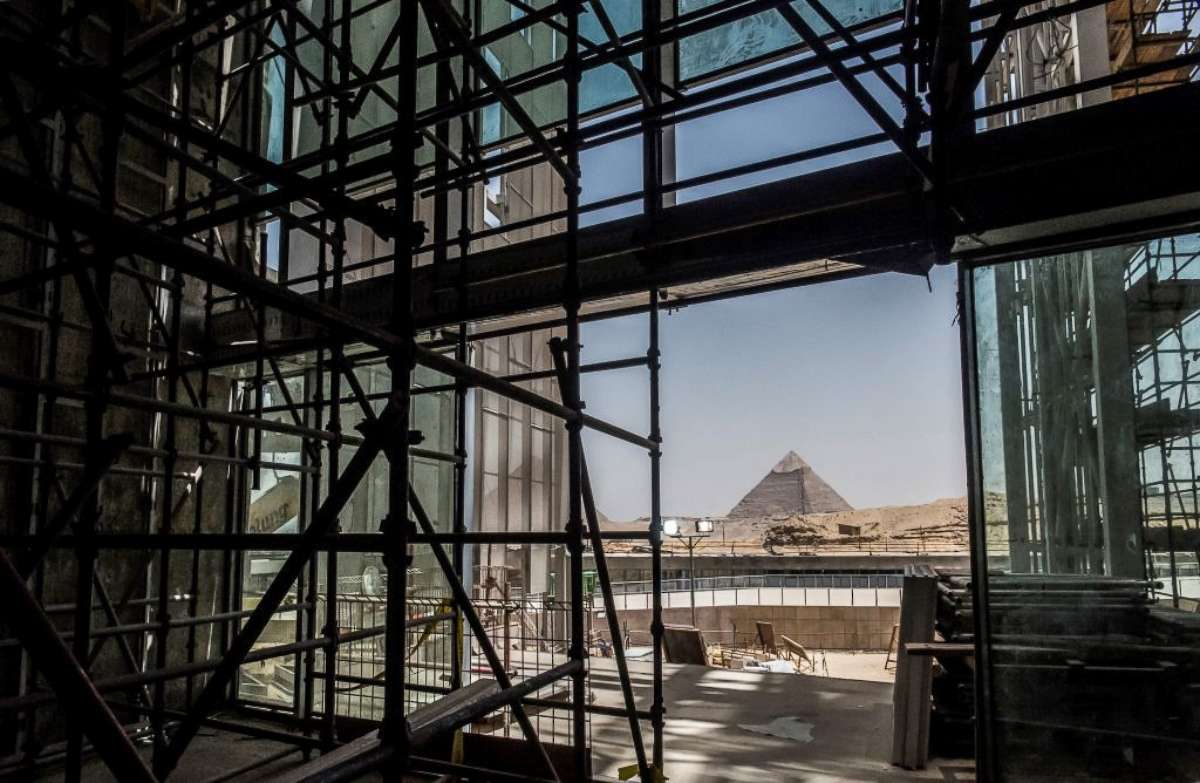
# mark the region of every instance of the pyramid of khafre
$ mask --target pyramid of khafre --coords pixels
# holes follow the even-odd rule
[[[760,518],[785,515],[827,513],[852,510],[851,506],[830,486],[794,451],[789,451],[771,470],[727,515],[732,518]]]

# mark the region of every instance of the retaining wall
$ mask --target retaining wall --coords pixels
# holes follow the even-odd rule
[[[703,631],[706,642],[747,643],[756,635],[756,621],[768,621],[773,624],[776,636],[785,635],[810,649],[883,651],[888,648],[893,626],[899,622],[899,608],[886,606],[767,606],[744,605],[696,607],[696,623]],[[650,610],[627,610],[617,612],[623,626],[627,628],[633,645],[649,644]],[[662,610],[665,624],[691,625],[691,609],[675,607]],[[593,629],[607,637],[607,624],[600,619],[593,621]]]

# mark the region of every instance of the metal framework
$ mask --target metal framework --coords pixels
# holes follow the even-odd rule
[[[997,257],[1032,243],[1075,242],[1195,219],[1196,91],[1190,83],[1032,124],[975,133],[990,118],[1117,84],[1196,71],[1196,48],[1124,70],[974,107],[974,95],[1009,34],[1103,4],[995,0],[975,5],[908,0],[868,24],[842,24],[833,3],[731,0],[682,4],[642,0],[639,29],[621,32],[601,1],[69,0],[0,4],[0,184],[4,325],[23,341],[0,371],[11,415],[3,424],[6,505],[0,554],[0,617],[12,639],[1,643],[0,744],[18,768],[61,753],[69,780],[79,780],[90,747],[121,781],[168,779],[202,726],[284,741],[306,754],[339,746],[339,693],[383,687],[378,737],[314,776],[339,780],[372,768],[506,779],[590,780],[589,713],[628,720],[636,775],[645,782],[663,779],[659,309],[887,270],[921,274],[952,256]],[[562,422],[566,430],[565,519],[560,529],[494,532],[470,525],[469,399],[485,391]],[[605,565],[602,531],[584,455],[585,427],[649,454],[652,552],[653,663],[650,705],[636,703]],[[878,128],[868,135],[687,179],[674,178],[672,134],[688,122],[837,82]],[[567,552],[560,652],[514,678],[486,604],[470,584],[473,545],[559,545]],[[679,48],[686,40],[761,15],[785,23],[796,43],[690,79],[679,77]],[[456,755],[436,756],[427,743],[501,708],[529,745],[524,771],[481,770]],[[582,373],[642,366],[649,372],[649,434],[638,434],[584,412]],[[589,704],[584,548],[592,548],[622,691],[619,710]],[[641,140],[642,187],[598,202],[581,203],[581,153],[632,137]],[[338,553],[378,553],[389,577],[382,615],[359,627],[344,622]],[[1031,171],[1077,174],[1143,146],[1158,151],[1156,160],[1135,157],[1141,185],[1104,181],[1066,205],[1053,188],[1026,198],[1016,183]],[[472,346],[502,335],[555,328],[551,366],[501,378],[472,362]],[[581,322],[645,313],[648,350],[632,359],[584,364]],[[561,192],[527,217],[488,226],[484,214],[490,182],[530,171]],[[248,506],[268,470],[299,481],[298,529],[288,534],[257,531]],[[291,704],[263,706],[245,692],[247,663],[291,659]],[[824,171],[677,205],[691,188],[823,160]],[[507,40],[549,34],[555,56],[514,76],[498,68],[492,48]],[[357,491],[376,480],[376,465],[386,465],[386,500],[367,530],[340,530]],[[580,85],[610,64],[631,81],[630,98],[585,110]],[[450,467],[449,513],[432,510],[414,470],[418,460]],[[432,444],[413,412],[434,395],[450,395],[450,439]],[[249,551],[282,553],[253,606],[243,602]],[[375,52],[359,52],[355,28],[384,6],[397,9]],[[1149,203],[1158,207],[1080,222],[1047,238],[1040,221]],[[583,228],[586,214],[627,203],[642,207],[635,217]],[[382,666],[356,673],[343,663],[382,636]],[[570,715],[551,744],[531,708]],[[261,719],[273,710],[280,729],[214,715],[235,706]],[[561,96],[561,117],[534,116],[546,92]],[[61,749],[43,740],[54,719],[67,721]],[[565,699],[536,697],[557,680],[570,681]],[[274,460],[276,440],[293,444],[298,462]],[[511,133],[487,140],[481,127],[494,116]],[[50,578],[64,569],[74,576],[66,600]],[[596,16],[603,39],[581,33],[581,15]],[[145,730],[154,746],[149,764],[132,741]],[[386,390],[363,384],[370,369],[386,370]],[[473,685],[477,657],[495,685]],[[445,679],[421,681],[417,672],[437,663]],[[1164,116],[1148,136],[1127,129]],[[849,152],[858,162],[830,167],[827,160]],[[292,622],[290,639],[263,636]]]

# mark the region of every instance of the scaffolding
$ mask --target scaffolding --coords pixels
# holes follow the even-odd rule
[[[7,416],[0,434],[6,507],[0,554],[1,621],[0,744],[6,770],[61,759],[74,782],[93,751],[121,781],[165,780],[203,727],[283,742],[294,752],[321,752],[311,776],[343,780],[369,769],[516,780],[591,780],[589,715],[628,722],[633,776],[664,779],[660,363],[662,309],[889,270],[923,274],[962,237],[1006,225],[969,185],[1004,175],[953,152],[973,126],[1023,106],[1024,96],[973,109],[973,96],[1007,33],[1075,10],[1041,3],[936,4],[915,0],[848,4],[754,0],[631,3],[452,0],[66,0],[0,4],[0,52],[3,326],[12,343],[0,376]],[[471,404],[474,394],[492,394],[564,429],[563,519],[540,528],[492,530],[477,525]],[[672,136],[685,123],[831,84],[840,85],[877,127],[869,134],[676,180]],[[652,550],[650,705],[636,702],[604,555],[605,540],[640,540]],[[584,454],[585,428],[649,455],[650,524],[638,533],[603,531]],[[558,596],[480,596],[472,560],[478,546],[561,547],[564,583]],[[648,373],[648,433],[640,434],[585,412],[581,375],[632,367]],[[641,185],[629,192],[583,204],[581,154],[628,138],[640,142]],[[591,703],[587,673],[592,613],[582,565],[590,548],[621,693],[619,708]],[[580,324],[634,314],[646,316],[646,349],[629,358],[583,363]],[[498,376],[476,357],[488,340],[515,335],[545,342],[545,364]],[[698,188],[819,161],[824,170],[711,200],[685,198]],[[513,768],[501,753],[462,755],[446,742],[467,725],[471,736],[513,737]],[[767,24],[777,45],[732,47],[713,60],[713,37]],[[1108,84],[1196,65],[1194,49],[1104,82]],[[632,220],[585,227],[587,215],[633,204]],[[989,143],[1027,152],[1022,135],[998,133]],[[852,153],[868,175],[833,166]],[[1050,87],[1078,93],[1098,87],[1095,81]],[[61,743],[46,740],[51,723],[66,723]],[[522,176],[543,201],[511,185]],[[134,744],[152,743],[149,765]]]

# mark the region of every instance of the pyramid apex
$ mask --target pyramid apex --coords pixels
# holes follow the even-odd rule
[[[851,506],[794,451],[790,450],[727,515],[732,518],[767,518],[779,515],[822,513],[851,510]]]
[[[776,464],[772,469],[772,473],[786,473],[798,471],[810,467],[794,450],[789,450]]]

